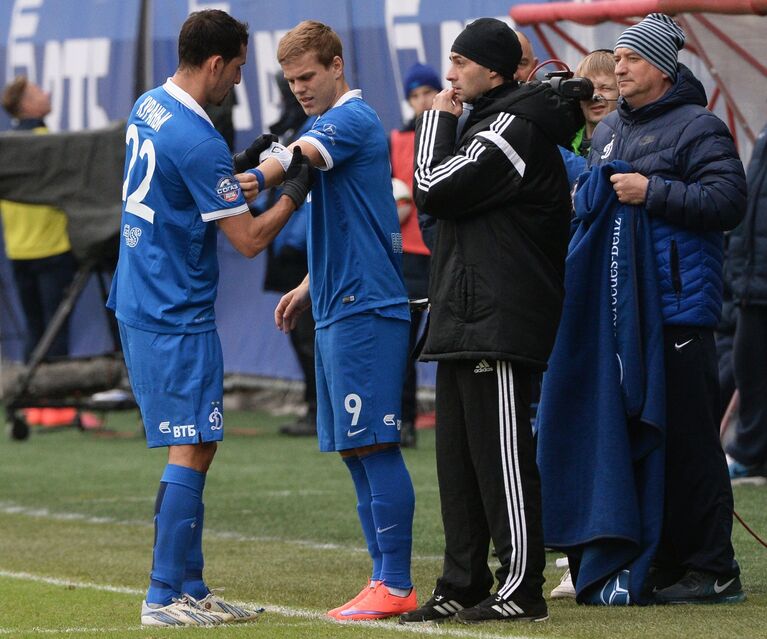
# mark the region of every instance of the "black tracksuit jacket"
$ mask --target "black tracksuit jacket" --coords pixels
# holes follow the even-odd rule
[[[582,121],[579,107],[562,99],[549,86],[509,83],[494,88],[478,99],[459,141],[455,140],[457,119],[452,113],[430,110],[418,119],[416,130],[416,167],[413,189],[416,208],[438,219],[430,276],[431,315],[428,336],[421,356],[425,360],[486,358],[517,361],[543,371],[556,334],[564,295],[563,282],[571,209],[566,172],[556,144],[567,145]]]

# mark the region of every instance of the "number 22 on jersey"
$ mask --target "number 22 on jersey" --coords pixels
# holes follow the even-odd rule
[[[122,198],[125,203],[125,211],[138,216],[153,224],[155,211],[143,202],[149,192],[156,165],[156,156],[154,146],[151,140],[147,139],[140,144],[138,129],[135,124],[131,124],[126,130],[126,144],[129,148],[130,154],[130,159],[122,192]],[[146,173],[137,188],[127,195],[128,186],[132,172],[138,158],[146,159]]]

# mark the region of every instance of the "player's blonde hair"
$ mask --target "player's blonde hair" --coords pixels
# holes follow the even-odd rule
[[[316,53],[319,63],[327,68],[336,56],[343,58],[343,50],[340,38],[330,27],[317,21],[307,20],[300,23],[282,37],[278,45],[277,58],[280,65],[310,52]]]

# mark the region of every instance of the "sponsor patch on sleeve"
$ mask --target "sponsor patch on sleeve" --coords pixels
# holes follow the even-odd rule
[[[238,199],[240,192],[240,185],[237,179],[232,176],[219,179],[216,188],[217,195],[222,198],[225,202],[230,203],[235,201]]]

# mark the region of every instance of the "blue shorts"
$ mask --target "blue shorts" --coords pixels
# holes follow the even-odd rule
[[[148,448],[218,441],[223,440],[223,359],[219,337],[215,330],[192,334],[167,334],[144,331],[119,322],[120,335],[125,359],[133,392],[141,412]]]
[[[375,313],[361,313],[340,320],[316,330],[315,343],[317,390],[317,427],[320,450],[324,452],[346,450],[375,444],[400,441],[401,413],[401,399],[408,353],[409,322],[381,316]]]

